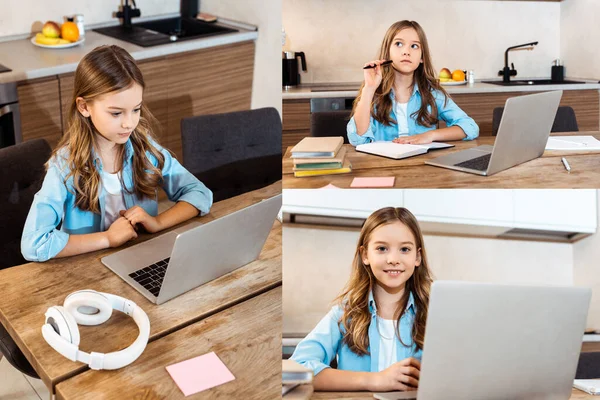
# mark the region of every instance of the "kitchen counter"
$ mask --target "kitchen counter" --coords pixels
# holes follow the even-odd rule
[[[137,60],[149,59],[168,55],[258,39],[258,32],[235,27],[239,32],[230,33],[191,40],[187,40],[163,45],[148,47],[143,47],[100,34],[86,27],[85,42],[81,45],[63,49],[51,49],[38,47],[29,42],[31,38],[0,42],[0,63],[10,68],[11,72],[0,73],[0,83],[20,81],[73,72],[84,55],[88,53],[95,48],[102,45],[117,45],[125,49]]]
[[[468,84],[457,86],[443,86],[449,94],[499,93],[514,92],[535,92],[553,90],[577,90],[600,89],[600,84],[597,79],[587,79],[571,78],[569,77],[565,80],[573,80],[584,81],[587,83],[577,84],[535,85],[527,85],[503,86],[485,83],[478,81],[472,84]],[[356,97],[358,93],[361,83],[352,82],[354,83],[322,83],[304,84],[294,88],[282,91],[282,100],[293,100],[317,98],[348,97]],[[527,79],[548,79],[546,78],[523,78],[519,77],[518,80]]]

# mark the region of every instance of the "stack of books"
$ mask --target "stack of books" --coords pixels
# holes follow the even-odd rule
[[[291,359],[282,360],[282,397],[287,400],[300,400],[309,399],[313,393],[312,382],[313,374],[312,370],[306,368]]]
[[[343,146],[343,137],[304,137],[297,145],[292,148],[291,154],[294,164],[293,172],[296,177],[301,177],[323,175],[348,173],[351,172],[352,167],[349,161],[345,157],[346,150]]]

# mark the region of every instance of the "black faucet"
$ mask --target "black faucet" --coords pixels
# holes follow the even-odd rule
[[[200,0],[180,0],[180,11],[181,17],[185,18],[189,18],[196,19],[196,15],[198,14],[200,6]]]
[[[117,12],[116,15],[117,18],[122,18],[123,20],[122,26],[125,28],[132,28],[131,19],[134,17],[140,17],[141,11],[136,5],[135,0],[131,0],[133,4],[134,8],[129,6],[128,0],[124,0],[124,4],[121,11]]]
[[[503,76],[503,82],[510,82],[510,76],[516,76],[518,72],[514,69],[514,65],[515,64],[511,63],[511,68],[508,67],[508,52],[514,49],[517,49],[523,47],[532,47],[526,50],[533,50],[532,46],[536,45],[539,43],[537,42],[533,42],[519,45],[510,47],[505,51],[504,59],[505,63],[503,70],[500,70],[498,74],[499,76]]]

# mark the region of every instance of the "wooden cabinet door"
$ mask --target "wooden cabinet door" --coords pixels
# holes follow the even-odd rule
[[[168,107],[168,79],[169,69],[168,62],[164,56],[160,58],[138,62],[138,65],[143,75],[146,87],[143,96],[143,101],[157,121],[158,125],[154,132],[160,144],[165,147],[170,148],[170,144],[167,135]]]
[[[56,146],[62,135],[61,113],[59,93],[59,85],[57,76],[19,83],[17,87],[21,114],[21,118],[22,136],[24,141],[40,138],[46,139],[52,148]]]
[[[69,74],[59,75],[58,80],[59,78],[60,97],[61,105],[62,125],[62,129],[63,133],[66,132],[67,124],[67,114],[73,100],[74,80],[74,72]]]
[[[182,118],[206,114],[212,114],[246,110],[250,109],[251,105],[252,84],[254,65],[254,42],[250,41],[169,56],[167,57],[169,68],[167,76],[168,88],[168,112],[167,135],[168,146],[176,155],[178,159],[182,160],[181,131],[180,126]]]

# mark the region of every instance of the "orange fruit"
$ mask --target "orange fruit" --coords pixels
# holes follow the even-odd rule
[[[76,42],[79,38],[79,31],[77,25],[73,22],[64,22],[61,28],[61,36],[62,38],[70,41],[71,42]]]
[[[461,70],[456,70],[452,72],[452,80],[457,81],[465,81],[465,73]]]

